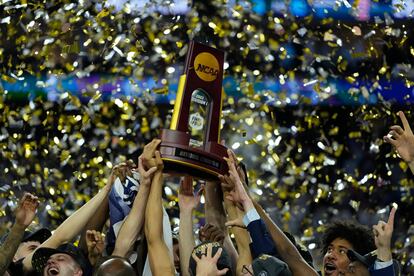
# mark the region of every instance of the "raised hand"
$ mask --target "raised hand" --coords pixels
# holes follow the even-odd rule
[[[92,230],[87,230],[86,235],[86,242],[88,250],[88,256],[89,260],[92,265],[95,265],[99,257],[101,257],[105,246],[104,243],[104,238],[102,234],[98,231]]]
[[[393,207],[391,211],[387,222],[380,221],[375,225],[373,227],[375,242],[377,249],[377,257],[382,261],[388,261],[392,259],[391,248],[391,241],[394,225],[394,221],[395,215],[397,208]]]
[[[228,175],[225,176],[219,175],[219,179],[221,180],[223,189],[227,189],[232,186],[234,187],[226,196],[227,199],[232,201],[235,203],[243,204],[250,200],[250,199],[242,183],[236,168],[236,160],[232,151],[228,150],[229,158],[224,158],[228,164],[229,170]]]
[[[195,209],[198,205],[200,203],[200,199],[202,194],[204,190],[204,186],[202,185],[199,190],[194,196],[192,187],[190,191],[188,191],[183,189],[184,185],[183,184],[184,180],[181,180],[181,183],[179,192],[178,197],[178,201],[179,207],[181,211],[187,210],[191,211]]]
[[[112,179],[110,180],[114,181],[116,178],[116,177],[120,178],[121,182],[123,182],[125,181],[127,176],[132,176],[132,172],[136,167],[135,163],[131,160],[126,160],[128,161],[119,164],[113,167],[111,177]]]
[[[150,186],[152,178],[152,175],[157,171],[157,167],[156,166],[152,167],[147,170],[145,168],[143,162],[143,158],[140,156],[138,160],[138,171],[140,175],[140,184],[148,187]]]
[[[201,258],[198,257],[194,251],[192,254],[192,258],[196,261],[197,265],[196,274],[198,276],[208,276],[225,275],[229,269],[227,268],[221,270],[218,270],[217,266],[217,262],[220,257],[222,252],[222,248],[219,248],[214,256],[212,256],[212,245],[211,243],[207,245],[207,250],[206,254],[201,256]]]
[[[25,193],[24,195],[19,202],[17,207],[15,211],[15,215],[16,223],[17,224],[25,228],[30,225],[34,218],[36,213],[37,208],[39,204],[38,197],[35,196],[29,193]]]
[[[160,139],[153,139],[151,142],[144,146],[143,152],[142,153],[139,158],[141,158],[146,169],[148,169],[152,167],[156,167],[157,165],[156,160],[154,157],[155,152],[161,141]]]
[[[403,129],[400,125],[394,125],[390,127],[390,131],[387,136],[383,137],[384,141],[393,145],[398,153],[405,162],[410,163],[414,161],[414,135],[406,118],[404,113],[400,110],[398,113],[403,125]]]

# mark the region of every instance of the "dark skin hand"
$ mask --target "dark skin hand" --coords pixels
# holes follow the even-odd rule
[[[204,242],[205,241],[220,242],[218,243],[223,244],[225,236],[223,232],[217,227],[211,224],[207,224],[201,228],[199,233],[199,237],[200,241]]]

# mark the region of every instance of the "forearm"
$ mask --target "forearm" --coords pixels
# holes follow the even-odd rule
[[[225,226],[226,217],[223,205],[223,196],[219,182],[207,182],[205,188],[205,214],[206,222],[210,224],[214,225],[220,228],[223,232],[227,233],[227,230]]]
[[[316,271],[306,263],[306,262],[302,257],[297,249],[278,226],[273,222],[263,209],[257,202],[253,202],[254,205],[257,211],[263,220],[275,244],[277,250],[283,260],[287,263],[289,267],[292,271],[293,275],[318,275]]]
[[[149,260],[151,269],[154,276],[163,275],[174,275],[174,266],[163,236],[163,223],[162,200],[162,185],[163,180],[162,171],[157,171],[154,176],[151,186],[145,213],[146,220],[145,221],[145,234],[147,239]]]
[[[112,254],[118,256],[125,257],[128,253],[130,251],[142,230],[144,224],[145,212],[145,208],[147,203],[149,192],[149,187],[141,185],[139,189],[138,193],[134,201],[133,206],[125,221],[122,225],[119,232],[118,237],[116,241],[115,248]]]
[[[15,223],[12,227],[4,243],[1,245],[0,250],[0,275],[3,275],[7,269],[13,259],[14,256],[23,238],[24,232],[26,227]]]
[[[44,247],[55,248],[64,243],[69,242],[77,235],[79,234],[81,230],[85,227],[87,223],[95,214],[96,210],[103,201],[107,196],[111,186],[107,185],[88,202],[85,204],[68,218],[58,227],[50,238],[40,245],[40,247]],[[32,266],[31,262],[34,251],[23,260],[24,269],[28,271],[32,270]]]
[[[147,205],[145,211],[145,217],[150,219],[145,220],[145,233],[147,240],[148,244],[159,241],[163,236],[163,229],[162,220],[163,216],[162,211],[162,183],[163,179],[162,172],[157,171],[154,176],[152,182],[148,199]]]
[[[232,231],[234,235],[239,253],[236,268],[236,275],[242,275],[243,266],[248,265],[252,263],[252,258],[249,245],[250,243],[250,238],[249,234],[246,230],[241,228],[233,227]]]
[[[232,270],[233,271],[235,271],[237,266],[237,262],[239,258],[239,256],[237,250],[236,250],[228,232],[227,230],[227,234],[225,236],[223,244],[224,249],[226,250],[229,255],[231,260]]]
[[[242,271],[243,265],[248,265],[252,263],[252,258],[249,245],[250,243],[250,238],[249,234],[246,229],[238,228],[240,227],[233,227],[231,231],[234,235],[236,242],[238,250],[239,255],[237,263],[236,275],[241,275]],[[242,215],[236,206],[232,203],[225,199],[225,207],[228,214],[229,220],[233,220]]]
[[[195,247],[195,242],[193,232],[193,228],[192,219],[193,221],[192,212],[193,210],[180,210],[180,217],[179,238],[179,242],[180,262],[181,272],[183,276],[187,276],[190,275],[188,271],[188,267],[193,248]]]
[[[107,196],[102,202],[95,213],[86,225],[82,232],[78,247],[82,250],[85,255],[87,255],[88,251],[86,241],[86,231],[89,230],[93,230],[101,232],[104,225],[109,215],[109,201]]]
[[[52,236],[46,241],[42,247],[48,246],[49,247],[56,247],[63,243],[70,242],[81,231],[96,213],[97,210],[101,204],[107,197],[110,190],[110,186],[105,186],[102,190],[97,193],[92,199],[85,204],[62,223],[55,231]]]
[[[223,204],[223,194],[220,182],[207,182],[205,189],[205,199],[206,197],[205,206],[205,212],[206,222],[210,224],[214,225],[220,228],[223,232],[225,236],[223,246],[229,255],[232,263],[232,267],[235,268],[237,264],[238,254],[232,242],[227,228],[225,225],[226,219],[226,215]],[[231,270],[234,271],[234,269]]]

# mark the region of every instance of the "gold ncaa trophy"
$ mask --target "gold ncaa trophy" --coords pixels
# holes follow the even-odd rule
[[[166,172],[210,180],[217,179],[218,174],[225,174],[228,170],[227,164],[223,158],[227,156],[227,148],[220,144],[220,130],[222,103],[222,89],[224,52],[197,42],[191,41],[187,55],[184,73],[180,78],[170,129],[163,129],[160,136],[161,141],[160,151]]]

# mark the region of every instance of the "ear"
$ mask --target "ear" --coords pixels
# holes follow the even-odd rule
[[[74,276],[83,276],[83,272],[81,268],[79,267],[78,267],[75,269]]]

